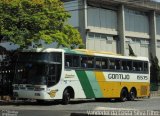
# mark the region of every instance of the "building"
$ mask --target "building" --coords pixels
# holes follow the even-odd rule
[[[74,27],[79,29],[87,49],[99,51],[110,51],[115,53],[119,53],[127,56],[129,52],[128,48],[128,44],[130,44],[132,48],[136,55],[149,57],[151,52],[154,56],[156,55],[160,61],[160,54],[158,54],[160,51],[160,3],[154,1],[148,0],[62,0],[64,3],[66,9],[70,12],[72,17],[69,21]]]

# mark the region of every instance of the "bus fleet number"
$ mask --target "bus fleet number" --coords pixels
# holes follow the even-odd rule
[[[142,76],[138,75],[137,78],[139,80],[147,80],[149,78],[146,76]]]

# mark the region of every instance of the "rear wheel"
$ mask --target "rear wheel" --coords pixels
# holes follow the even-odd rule
[[[65,90],[63,94],[62,104],[67,105],[70,101],[70,96],[71,98],[69,91],[67,90]]]
[[[136,96],[136,90],[135,89],[131,89],[129,93],[129,95],[128,100],[133,101],[135,100]]]
[[[120,101],[125,102],[127,99],[128,93],[126,89],[122,89],[121,92],[120,97]]]

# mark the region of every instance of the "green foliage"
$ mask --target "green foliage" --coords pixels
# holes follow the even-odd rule
[[[128,43],[129,51],[129,56],[136,56],[134,52],[133,51],[133,50],[129,44]]]
[[[74,28],[66,23],[68,19],[70,17],[69,13],[64,10],[63,3],[59,0],[1,0],[0,3],[0,15],[1,13],[0,19],[1,31],[0,35],[5,38],[16,44],[20,45],[20,48],[26,48],[32,44],[33,41],[37,47],[41,46],[40,42],[38,41],[43,40],[47,44],[49,44],[53,42],[57,42],[58,44],[57,48],[58,47],[60,46],[72,48],[76,47],[82,44],[82,40],[78,31]]]
[[[153,57],[152,53],[151,55],[150,53],[150,63],[151,61],[150,71],[151,83],[155,83],[156,84],[160,83],[160,69],[159,62],[157,56]]]

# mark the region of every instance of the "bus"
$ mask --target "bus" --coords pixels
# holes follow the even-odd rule
[[[65,49],[43,48],[38,48],[31,50],[25,50],[16,53],[15,58],[15,72],[13,86],[13,93],[15,97],[19,98],[30,99],[34,99],[38,101],[44,101],[61,100],[63,104],[68,104],[71,99],[97,99],[101,98],[118,99],[123,102],[127,100],[133,100],[140,97],[150,97],[150,67],[148,58],[144,57],[128,56],[123,56],[118,54],[114,54],[109,52],[99,52],[83,49]]]

